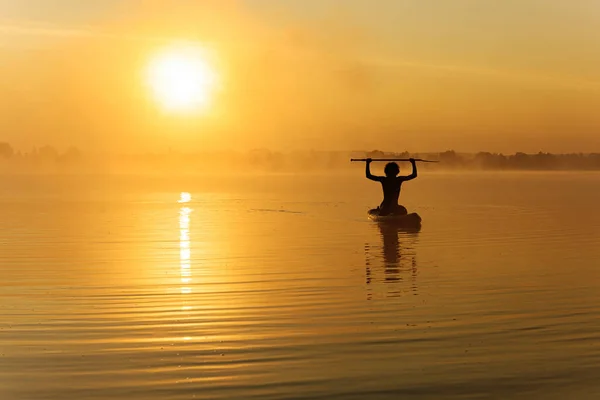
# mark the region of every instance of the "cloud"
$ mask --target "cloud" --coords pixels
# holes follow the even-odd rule
[[[424,70],[448,72],[454,74],[460,74],[515,81],[527,82],[535,84],[541,84],[545,86],[560,87],[567,89],[590,90],[595,90],[600,89],[600,81],[576,78],[571,76],[566,76],[550,75],[533,71],[520,71],[487,67],[474,66],[424,62],[412,60],[397,60],[375,59],[371,61],[373,65],[386,68],[406,68]]]
[[[0,33],[7,35],[20,36],[58,37],[70,37],[93,36],[97,36],[101,34],[90,29],[76,28],[66,28],[36,23],[18,22],[10,22],[0,21]]]
[[[122,33],[111,32],[95,27],[67,27],[29,22],[12,22],[0,21],[0,35],[7,35],[15,37],[29,37],[65,39],[72,38],[101,38],[119,40],[145,41],[156,42],[164,42],[171,39],[166,37],[143,35],[137,35]]]

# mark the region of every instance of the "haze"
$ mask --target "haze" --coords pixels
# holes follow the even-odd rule
[[[0,139],[24,151],[39,145],[76,146],[84,150],[151,151],[168,148],[201,150],[266,148],[335,150],[378,149],[397,151],[468,151],[583,152],[600,151],[600,32],[600,4],[591,0],[572,2],[554,0],[456,1],[276,1],[256,0],[234,1],[57,1],[34,0],[26,2],[0,0],[0,82],[3,94],[0,100]],[[154,55],[175,43],[192,43],[201,47],[219,79],[208,107],[196,112],[171,113],[154,100],[143,77]]]

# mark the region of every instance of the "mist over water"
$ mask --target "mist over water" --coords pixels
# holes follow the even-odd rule
[[[409,158],[423,159],[430,162],[419,163],[419,169],[429,171],[467,170],[508,171],[600,171],[600,153],[580,153],[558,154],[540,152],[532,154],[520,152],[508,154],[484,152],[470,153],[461,153],[451,150],[440,152],[424,152],[418,153],[405,151],[385,152],[379,150],[367,151],[321,151],[311,150],[281,151],[265,149],[257,149],[246,151],[225,151],[183,152],[170,149],[161,152],[120,154],[110,153],[84,153],[72,146],[63,151],[47,145],[28,152],[17,151],[8,143],[0,143],[0,174],[14,175],[29,174],[121,174],[184,176],[203,174],[213,175],[217,173],[227,175],[277,173],[317,173],[326,174],[357,171],[364,168],[364,164],[355,161],[367,158],[404,160],[403,169],[407,166]],[[375,169],[385,165],[376,162]]]
[[[424,218],[420,232],[407,232],[368,221],[365,212],[380,202],[380,188],[357,170],[356,175],[287,175],[167,177],[161,176],[0,176],[0,273],[4,279],[0,299],[0,398],[10,400],[82,398],[148,399],[309,398],[596,398],[600,393],[600,317],[600,281],[597,269],[600,235],[600,175],[594,172],[510,173],[427,172],[404,185],[400,203]]]

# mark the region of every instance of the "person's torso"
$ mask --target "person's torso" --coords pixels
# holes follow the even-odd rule
[[[388,203],[389,202],[397,202],[401,191],[402,181],[396,177],[392,178],[386,178],[381,182],[383,187],[384,197],[384,202]]]

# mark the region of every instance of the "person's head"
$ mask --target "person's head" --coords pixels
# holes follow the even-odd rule
[[[386,164],[384,171],[386,176],[389,177],[394,177],[398,175],[400,171],[398,164],[394,162],[393,162]]]

